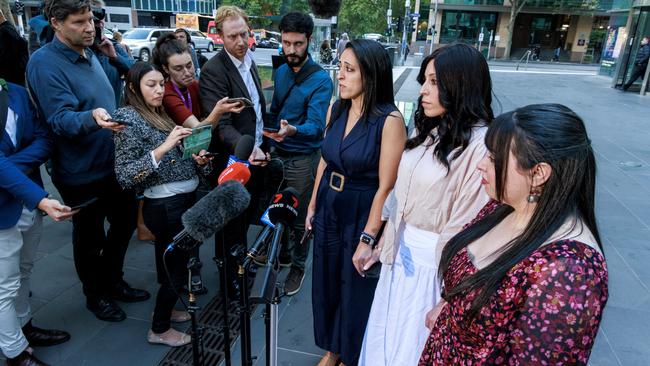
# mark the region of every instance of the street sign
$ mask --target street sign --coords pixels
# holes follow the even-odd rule
[[[418,13],[412,13],[411,12],[410,17],[417,18],[421,17],[420,16],[420,14]]]
[[[479,36],[479,42],[482,42],[484,38],[484,33],[480,33]]]

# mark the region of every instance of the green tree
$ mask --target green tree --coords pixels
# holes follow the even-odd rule
[[[359,36],[364,33],[385,33],[387,26],[387,21],[386,14],[388,7],[388,0],[357,0],[351,1],[343,1],[341,10],[338,17],[338,28],[339,32],[347,32],[352,36]],[[396,19],[398,15],[403,15],[404,9],[394,8],[393,9],[393,18]],[[397,1],[393,1],[393,5],[396,5]]]

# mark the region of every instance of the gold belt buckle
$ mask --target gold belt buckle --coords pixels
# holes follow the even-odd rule
[[[332,189],[338,192],[342,192],[344,188],[345,178],[342,174],[333,171],[330,176],[329,185]],[[333,178],[335,177],[339,178],[340,182],[340,183],[337,187],[333,183]]]

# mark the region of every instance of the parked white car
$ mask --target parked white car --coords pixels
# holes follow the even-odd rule
[[[198,31],[199,30],[188,29],[191,35],[191,42],[196,50],[205,50],[208,52],[213,52],[214,48],[214,44],[212,39],[210,39],[207,35],[202,32]]]
[[[169,33],[173,33],[174,29],[146,28],[134,28],[123,34],[123,41],[130,49],[133,57],[142,61],[149,62],[157,39],[162,36]]]

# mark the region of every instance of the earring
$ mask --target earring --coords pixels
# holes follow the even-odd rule
[[[541,194],[541,190],[538,188],[531,188],[530,193],[527,197],[527,202],[530,203],[536,203],[539,201]]]

